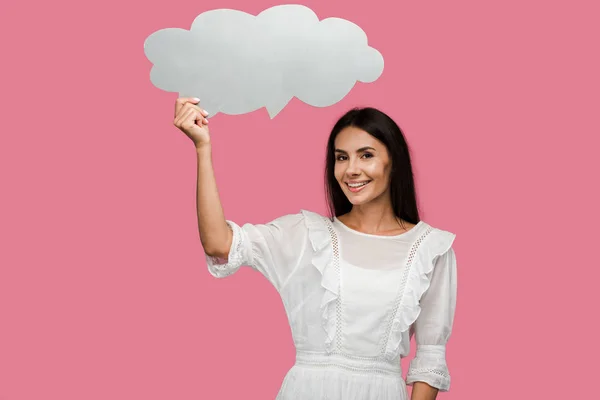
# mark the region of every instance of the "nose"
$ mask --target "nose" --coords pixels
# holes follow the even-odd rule
[[[357,160],[349,160],[346,172],[347,175],[353,177],[360,175],[360,171]]]

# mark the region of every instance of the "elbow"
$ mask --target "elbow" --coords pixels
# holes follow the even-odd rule
[[[233,240],[232,236],[228,236],[223,239],[217,240],[214,237],[209,240],[201,240],[203,248],[205,253],[209,256],[226,260],[228,259],[231,245]]]
[[[211,257],[227,260],[229,255],[229,249],[226,249],[222,247],[208,246],[203,244],[203,246],[205,254]]]

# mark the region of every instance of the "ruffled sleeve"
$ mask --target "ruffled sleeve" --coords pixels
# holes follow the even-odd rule
[[[217,278],[224,278],[238,271],[241,266],[248,266],[260,272],[279,290],[285,283],[300,259],[303,250],[308,244],[308,234],[302,213],[282,216],[266,224],[245,224],[241,226],[232,221],[226,220],[234,235],[227,260],[214,257],[205,254],[208,269],[211,275]]]
[[[442,391],[448,391],[450,387],[450,376],[446,360],[446,345],[451,334],[456,305],[457,281],[456,259],[454,251],[451,247],[446,251],[437,257],[434,262],[435,266],[431,274],[429,289],[424,293],[421,299],[421,311],[412,328],[415,335],[416,347],[416,356],[410,363],[406,381],[409,386],[418,381],[424,382]]]

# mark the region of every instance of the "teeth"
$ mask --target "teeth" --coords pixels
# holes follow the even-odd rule
[[[353,187],[351,188],[355,188],[360,187],[365,185],[370,182],[364,182],[362,183],[355,184],[349,183],[348,182],[348,186]]]

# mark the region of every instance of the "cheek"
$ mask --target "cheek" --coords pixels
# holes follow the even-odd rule
[[[340,181],[343,177],[344,173],[343,167],[339,164],[335,164],[334,169],[334,175],[336,179],[336,180]]]
[[[371,178],[376,179],[384,179],[387,174],[387,172],[385,167],[386,166],[381,163],[375,162],[367,166],[364,170]]]

